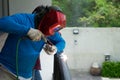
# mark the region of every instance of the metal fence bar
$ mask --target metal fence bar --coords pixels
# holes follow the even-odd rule
[[[53,80],[71,80],[71,74],[70,76],[69,68],[66,61],[63,61],[63,60],[60,56],[59,54],[55,54],[54,57],[54,69],[53,76]]]

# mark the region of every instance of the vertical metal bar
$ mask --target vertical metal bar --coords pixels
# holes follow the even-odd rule
[[[4,16],[4,0],[2,0],[2,16]]]
[[[9,0],[7,0],[7,15],[10,15],[10,13],[9,10],[10,12],[9,7]]]
[[[8,16],[9,14],[9,0],[2,0],[2,16]]]

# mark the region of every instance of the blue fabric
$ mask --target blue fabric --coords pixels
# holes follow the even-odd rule
[[[8,37],[7,38],[3,48],[2,47],[2,51],[0,53],[0,63],[1,63],[5,66],[11,71],[15,74],[16,74],[16,53],[18,41],[20,40],[19,46],[18,49],[18,68],[19,76],[21,76],[25,78],[29,78],[32,77],[32,70],[39,55],[44,45],[44,42],[42,40],[38,41],[34,41],[34,42],[29,39],[26,37],[25,37],[31,26],[32,27],[34,28],[34,14],[16,14],[11,16],[5,17],[0,19],[0,31],[3,31],[9,33]],[[65,42],[64,40],[58,32],[56,32],[53,36],[49,36],[48,39],[53,42],[56,46],[58,50],[58,52],[63,51],[63,50],[65,46]]]

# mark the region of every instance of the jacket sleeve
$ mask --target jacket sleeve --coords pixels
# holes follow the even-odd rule
[[[63,52],[66,44],[65,40],[63,39],[60,33],[56,32],[54,35],[48,38],[57,48],[57,53],[59,53]]]
[[[26,35],[28,31],[28,30],[31,28],[27,27],[21,23],[20,24],[20,20],[22,20],[22,16],[21,18],[18,14],[17,16],[15,15],[11,16],[9,16],[1,18],[0,19],[0,31],[7,32],[8,33],[17,34]]]

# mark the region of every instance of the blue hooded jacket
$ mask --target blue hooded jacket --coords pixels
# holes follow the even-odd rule
[[[3,31],[9,33],[9,34],[2,49],[0,53],[0,63],[4,65],[6,67],[12,72],[17,75],[16,68],[18,68],[18,75],[23,77],[26,78],[30,78],[32,75],[32,70],[34,67],[36,61],[45,43],[42,40],[38,41],[33,41],[28,38],[24,37],[28,34],[27,33],[31,27],[34,28],[34,20],[35,14],[31,14],[21,13],[19,14],[17,14],[9,16],[4,17],[0,19],[0,31]],[[58,32],[57,32],[53,35],[48,37],[49,40],[57,47],[57,51],[58,53],[62,51],[65,47],[65,42],[64,40]],[[16,64],[16,59],[19,62],[17,63]],[[19,54],[16,54],[17,53]]]

